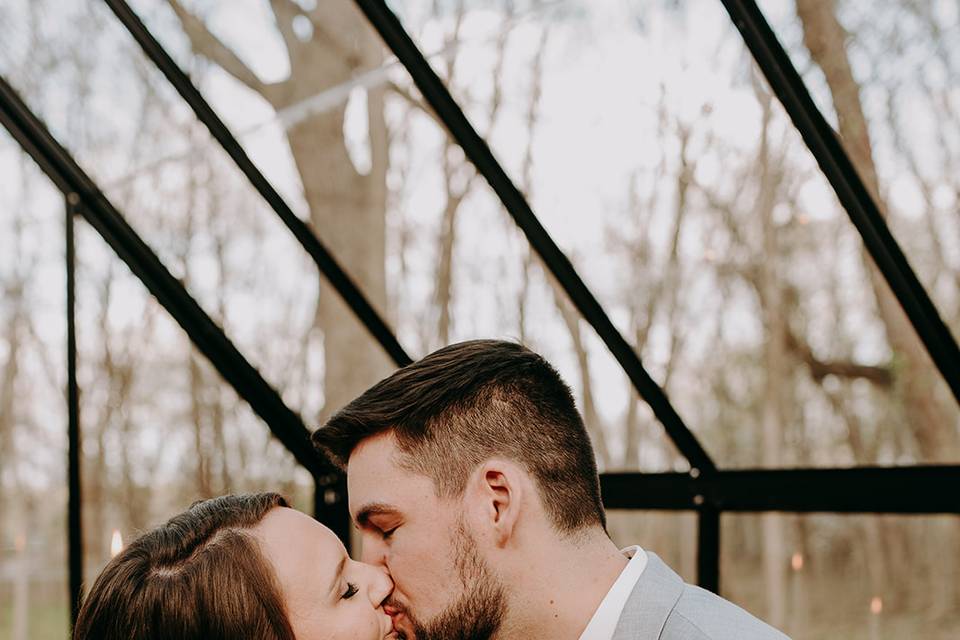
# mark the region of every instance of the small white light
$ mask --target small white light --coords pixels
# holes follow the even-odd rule
[[[802,570],[804,565],[804,559],[802,553],[796,552],[792,555],[791,562],[791,566],[794,572],[798,572]]]
[[[111,558],[115,558],[124,548],[123,539],[121,533],[118,529],[114,529],[111,537],[110,554]]]

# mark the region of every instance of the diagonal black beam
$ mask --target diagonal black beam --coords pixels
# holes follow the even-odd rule
[[[960,348],[915,274],[890,231],[879,209],[843,148],[838,137],[815,105],[802,79],[754,0],[722,0],[724,5],[770,85],[788,113],[863,239],[864,244],[903,308],[931,357],[951,389],[955,398],[960,402]]]
[[[211,362],[224,378],[267,424],[273,433],[305,468],[316,477],[329,477],[332,468],[314,449],[309,440],[309,433],[301,418],[286,405],[278,394],[236,348],[223,332],[165,267],[95,184],[24,103],[4,78],[0,75],[0,121],[64,194],[78,200],[77,210],[96,230],[186,332],[196,346]]]
[[[827,468],[722,470],[710,475],[697,477],[682,473],[607,473],[600,476],[603,502],[606,509],[700,510],[709,507],[725,512],[797,512],[934,514],[945,513],[960,514],[960,498],[953,488],[960,485],[960,465],[938,466]]]
[[[104,0],[147,55],[179,93],[267,203],[275,212],[314,261],[319,269],[374,338],[398,366],[409,364],[411,360],[385,321],[373,307],[351,278],[343,269],[307,223],[300,219],[248,156],[239,142],[193,84],[189,78],[154,37],[135,13],[124,0]]]
[[[396,16],[382,0],[355,0],[358,5],[402,64],[406,67],[420,91],[468,157],[491,186],[535,250],[579,311],[595,330],[628,376],[641,397],[647,402],[679,450],[694,468],[706,473],[715,470],[714,463],[676,411],[663,391],[647,372],[636,352],[618,331],[572,265],[541,224],[525,199],[496,160],[486,143],[474,129],[443,83],[407,33]]]

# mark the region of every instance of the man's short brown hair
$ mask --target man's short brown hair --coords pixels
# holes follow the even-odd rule
[[[499,456],[518,462],[534,477],[544,506],[558,532],[573,532],[592,525],[606,526],[595,460],[589,437],[568,386],[545,359],[518,343],[492,340],[476,340],[449,345],[391,374],[335,414],[312,438],[314,445],[345,470],[351,453],[361,441],[384,432],[393,432],[403,456],[400,465],[433,479],[439,496],[458,496],[464,491],[469,474],[484,461]]]

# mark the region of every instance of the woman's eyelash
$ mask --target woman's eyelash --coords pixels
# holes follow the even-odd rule
[[[381,531],[381,535],[383,539],[389,539],[393,534],[396,531],[397,527],[387,530]]]
[[[348,582],[346,591],[342,594],[341,599],[348,599],[354,596],[358,592],[358,588],[355,584]]]

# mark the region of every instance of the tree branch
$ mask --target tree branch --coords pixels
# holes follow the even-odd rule
[[[890,388],[893,383],[893,373],[889,367],[872,365],[865,365],[846,360],[821,360],[816,357],[809,345],[799,339],[793,332],[788,330],[786,336],[787,348],[806,364],[813,379],[819,383],[828,375],[832,375],[842,378],[856,378],[865,379],[881,388]]]
[[[292,0],[270,0],[270,4],[276,24],[284,41],[288,54],[288,60],[292,67],[297,58],[296,49],[300,47],[301,42],[294,31],[293,26],[293,22],[296,17],[304,14],[303,10]],[[292,70],[290,75],[296,75]]]
[[[452,139],[444,123],[428,104],[419,98],[406,88],[393,81],[388,81],[385,86],[405,101],[412,107],[420,111],[432,119],[444,133],[448,138]]]
[[[190,42],[194,53],[210,60],[247,87],[260,95],[270,103],[276,105],[281,94],[280,88],[284,83],[265,83],[228,47],[206,27],[203,21],[183,7],[179,0],[167,0],[177,17]]]

